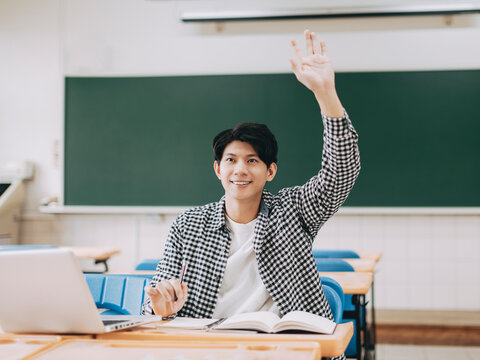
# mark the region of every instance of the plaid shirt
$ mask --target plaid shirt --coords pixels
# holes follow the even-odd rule
[[[309,312],[333,319],[328,303],[323,292],[312,254],[312,244],[319,229],[338,209],[347,197],[358,175],[360,168],[360,161],[356,133],[346,113],[343,118],[330,118],[322,115],[324,126],[324,142],[322,162],[322,169],[304,185],[282,189],[276,196],[264,190],[255,228],[254,249],[260,275],[266,287],[282,314],[297,310]],[[224,197],[218,202],[187,210],[176,219],[172,226],[165,246],[164,255],[151,282],[152,287],[162,280],[179,277],[183,260],[189,264],[183,281],[189,288],[187,301],[177,315],[187,317],[210,318],[214,312],[228,256],[231,239],[225,220],[225,201]],[[143,314],[153,314],[150,298],[146,296],[142,311]]]

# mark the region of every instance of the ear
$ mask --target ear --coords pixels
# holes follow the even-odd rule
[[[269,181],[269,182],[273,180],[275,176],[277,171],[277,167],[276,163],[271,163],[268,169],[267,170],[268,174],[267,177],[267,181]]]
[[[214,171],[217,177],[221,180],[220,173],[220,166],[217,160],[215,160],[213,165],[214,169]]]

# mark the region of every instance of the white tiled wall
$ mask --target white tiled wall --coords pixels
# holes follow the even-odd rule
[[[480,310],[480,216],[412,215],[385,215],[381,216],[365,215],[346,215],[336,214],[321,230],[314,244],[315,248],[346,248],[364,250],[379,250],[383,252],[375,279],[376,307],[388,309],[429,309]],[[164,243],[174,216],[81,215],[40,215],[24,217],[21,224],[21,238],[23,243],[50,243],[60,245],[99,246],[114,246],[121,249],[122,253],[113,257],[110,262],[111,269],[117,271],[128,271],[133,269],[137,259],[162,257]]]

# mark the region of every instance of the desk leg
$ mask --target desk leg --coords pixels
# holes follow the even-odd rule
[[[376,326],[375,317],[374,296],[374,277],[372,281],[371,292],[371,305],[372,317],[372,321],[370,329],[371,329],[371,334],[369,348],[372,352],[372,359],[375,360],[376,358]]]
[[[102,264],[100,263],[104,264],[105,268],[104,273],[108,272],[109,270],[108,265],[107,263],[108,259],[103,259],[105,260],[95,260],[94,262],[95,266],[97,264]]]
[[[369,333],[367,318],[367,304],[366,300],[365,295],[361,295],[360,298],[360,304],[361,312],[363,312],[362,320],[362,324],[361,326],[363,330],[363,341],[364,357],[362,357],[366,360],[370,360],[369,346],[370,348]]]
[[[352,315],[354,316],[356,325],[355,327],[356,339],[356,357],[358,360],[362,360],[362,350],[363,348],[361,332],[362,333],[361,309],[361,301],[360,297],[363,295],[352,295],[352,301],[355,308]],[[350,311],[345,311],[344,314],[348,314],[349,317],[352,312]]]

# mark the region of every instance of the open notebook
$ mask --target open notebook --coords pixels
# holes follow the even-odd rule
[[[336,328],[336,323],[326,318],[306,312],[300,311],[293,311],[280,318],[272,312],[255,312],[238,314],[224,319],[201,319],[177,318],[169,322],[157,326],[162,327],[168,327],[186,329],[227,330],[253,330],[268,333],[275,333],[285,331],[304,331],[325,334],[332,334]]]

